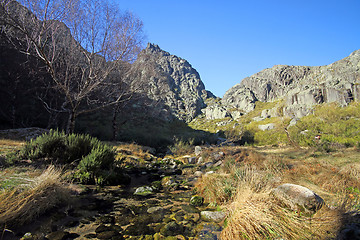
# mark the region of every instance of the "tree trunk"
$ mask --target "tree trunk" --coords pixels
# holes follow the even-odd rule
[[[68,123],[67,122],[66,133],[68,134],[73,133],[75,128],[76,113],[73,111],[72,110],[69,114]]]
[[[113,113],[112,124],[112,129],[113,133],[112,136],[113,134],[112,139],[114,141],[116,141],[117,137],[118,128],[117,121],[118,107],[116,107],[118,106],[114,107]]]

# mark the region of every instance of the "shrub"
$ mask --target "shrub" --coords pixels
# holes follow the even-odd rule
[[[51,130],[49,133],[46,133],[38,137],[34,141],[33,139],[25,144],[24,148],[21,150],[20,154],[22,158],[28,158],[33,160],[43,158],[51,158],[57,160],[62,159],[66,150],[65,133]]]
[[[115,159],[115,152],[112,147],[101,142],[99,140],[88,135],[78,134],[73,134],[67,135],[63,132],[51,130],[50,132],[42,135],[26,144],[20,154],[22,158],[38,159],[43,158],[49,158],[50,160],[54,160],[60,163],[74,163],[77,165],[77,171],[74,177],[76,179],[83,183],[95,183],[101,185],[107,184],[115,181],[110,179],[116,179],[117,175],[114,177],[113,167]]]
[[[101,145],[92,150],[91,153],[84,157],[83,157],[78,166],[78,179],[83,183],[91,183],[95,182],[96,184],[103,185],[106,183],[107,177],[109,174],[109,170],[111,170],[115,157],[115,153],[112,148],[107,145]]]

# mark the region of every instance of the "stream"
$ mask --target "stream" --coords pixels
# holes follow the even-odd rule
[[[194,172],[200,168],[196,165],[188,165],[177,168],[157,169],[131,169],[126,172],[131,178],[130,184],[123,186],[109,186],[105,187],[89,186],[83,186],[83,188],[66,207],[54,209],[39,218],[32,223],[24,226],[11,233],[5,233],[3,239],[45,239],[54,240],[77,239],[137,239],[141,240],[162,239],[218,239],[222,229],[221,222],[204,221],[199,212],[204,211],[217,211],[205,204],[197,207],[190,204],[191,197],[195,195],[194,186],[196,179]],[[153,191],[148,191],[140,195],[134,195],[138,188],[150,185]]]

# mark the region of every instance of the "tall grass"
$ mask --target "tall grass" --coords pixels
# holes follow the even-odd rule
[[[226,226],[221,235],[221,239],[331,239],[335,238],[344,225],[354,220],[354,216],[360,212],[360,165],[357,161],[358,152],[355,150],[332,156],[326,155],[320,158],[315,158],[302,149],[296,158],[286,156],[293,156],[297,150],[289,150],[289,153],[281,154],[269,152],[262,154],[253,149],[252,151],[241,147],[239,151],[235,149],[234,154],[227,154],[222,168],[216,173],[202,176],[196,184],[196,188],[208,203],[220,205],[229,212]],[[271,190],[284,183],[292,183],[301,185],[309,188],[323,197],[327,205],[311,216],[290,210],[271,195]]]
[[[17,226],[32,220],[49,209],[61,203],[66,203],[69,199],[69,192],[64,186],[61,180],[61,170],[57,169],[53,166],[49,166],[41,175],[35,178],[26,179],[27,184],[20,185],[10,190],[3,189],[0,193],[0,227],[9,226]]]

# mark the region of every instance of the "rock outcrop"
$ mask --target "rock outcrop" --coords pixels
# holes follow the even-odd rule
[[[151,104],[158,109],[160,109],[161,115],[169,119],[173,117],[186,121],[190,121],[200,113],[205,106],[204,100],[209,97],[214,97],[211,92],[206,91],[203,83],[200,78],[199,73],[185,60],[160,49],[158,45],[150,44],[139,54],[138,58],[132,66],[131,72],[128,76],[128,80],[138,87],[137,91],[144,93],[153,101]]]
[[[308,114],[313,106],[317,104],[332,102],[336,102],[343,106],[347,105],[350,101],[355,100],[359,101],[360,97],[360,50],[357,50],[348,57],[329,65],[316,67],[298,66],[277,65],[269,69],[262,70],[262,71],[244,79],[226,92],[222,100],[222,105],[228,108],[236,108],[246,113],[252,111],[255,107],[256,101],[268,102],[283,98],[285,101],[283,112],[285,116],[294,117],[299,118]]]

